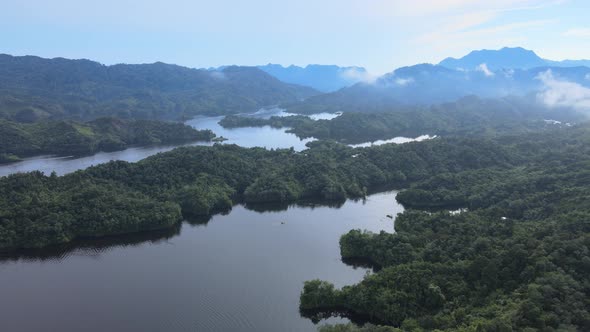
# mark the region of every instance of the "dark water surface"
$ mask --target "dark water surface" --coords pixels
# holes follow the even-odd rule
[[[370,195],[365,201],[346,201],[341,207],[313,206],[292,206],[283,211],[257,212],[238,205],[227,215],[217,215],[204,224],[184,223],[176,229],[103,239],[81,241],[69,246],[0,257],[0,331],[315,331],[317,327],[309,320],[300,316],[298,309],[299,296],[304,281],[316,278],[333,281],[337,287],[358,282],[369,269],[345,265],[340,258],[338,240],[341,235],[354,228],[393,232],[393,221],[385,216],[402,212],[402,207],[395,202],[395,192]],[[340,321],[334,318],[330,322]]]

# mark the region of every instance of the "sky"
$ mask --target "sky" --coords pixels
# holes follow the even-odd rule
[[[375,74],[386,73],[402,66],[420,63],[437,63],[448,56],[459,57],[473,50],[520,46],[534,51],[542,57],[553,60],[574,59],[590,59],[590,0],[502,0],[486,1],[452,0],[219,0],[212,1],[192,0],[107,0],[95,1],[73,0],[0,0],[0,53],[49,57],[86,58],[107,64],[164,62],[199,68],[233,64],[244,65],[258,65],[272,63],[287,65],[327,64],[363,66]]]

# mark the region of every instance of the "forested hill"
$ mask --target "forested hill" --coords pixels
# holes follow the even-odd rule
[[[535,131],[557,126],[566,126],[589,119],[583,113],[569,109],[552,109],[526,98],[511,97],[490,99],[484,99],[469,95],[457,101],[430,106],[417,106],[398,108],[384,108],[379,112],[345,112],[341,115],[329,120],[313,120],[304,115],[279,117],[275,116],[268,119],[264,119],[233,115],[227,116],[219,122],[222,126],[231,128],[247,126],[256,126],[289,127],[288,131],[302,138],[332,139],[344,143],[353,144],[394,138],[399,136],[414,137],[422,135],[455,136],[495,136]]]
[[[46,118],[87,120],[105,116],[116,116],[122,118],[157,119],[177,119],[198,114],[229,114],[256,110],[261,107],[280,103],[297,101],[318,93],[310,88],[284,83],[257,68],[230,66],[218,71],[195,69],[162,63],[130,65],[122,64],[108,66],[88,60],[71,60],[62,58],[48,59],[32,56],[20,56],[0,55],[0,117],[14,121],[31,122]]]
[[[334,65],[319,65],[315,64],[302,67],[293,65],[286,67],[275,64],[268,64],[263,66],[257,66],[262,70],[279,79],[284,82],[307,86],[311,87],[319,91],[326,92],[332,92],[367,79],[371,76],[364,68],[355,66],[349,67],[341,67]]]
[[[368,275],[358,284],[337,289],[329,282],[314,280],[305,284],[301,298],[302,313],[315,319],[331,315],[335,309],[363,315],[373,322],[401,328],[405,331],[441,330],[446,331],[586,331],[590,329],[590,236],[590,126],[583,124],[541,132],[494,138],[439,138],[422,142],[355,148],[332,142],[312,142],[309,149],[299,152],[289,149],[242,148],[234,145],[215,145],[211,147],[186,147],[155,155],[136,163],[111,162],[59,177],[36,172],[0,177],[0,249],[38,247],[67,242],[79,237],[93,237],[168,228],[182,221],[228,209],[235,203],[290,202],[305,199],[341,201],[347,197],[364,197],[368,191],[386,187],[407,188],[397,196],[408,209],[395,220],[396,234],[374,234],[354,230],[340,238],[341,253],[344,258],[363,258],[381,267],[380,271]],[[447,210],[465,206],[469,210],[455,215]],[[354,331],[355,327],[339,326],[332,330]],[[440,208],[443,212],[421,211],[417,208]]]
[[[395,219],[395,234],[383,232],[377,234],[354,230],[342,236],[340,242],[341,254],[344,259],[366,260],[381,268],[357,284],[337,289],[329,282],[317,280],[306,282],[301,298],[301,311],[313,319],[323,318],[346,310],[374,322],[398,328],[374,328],[369,331],[590,331],[590,183],[589,132],[575,128],[502,139],[522,163],[469,170],[430,172],[396,196],[407,209]],[[331,327],[328,331],[364,331],[349,325]],[[475,152],[474,159],[484,151]],[[467,208],[458,212],[457,207]]]
[[[212,147],[186,147],[149,157],[137,163],[115,162],[100,165],[60,177],[43,175],[38,172],[12,175],[0,179],[0,248],[37,247],[69,241],[79,236],[96,236],[167,227],[195,215],[208,215],[241,200],[251,203],[266,202],[293,202],[299,199],[317,199],[342,200],[348,197],[362,197],[370,190],[387,186],[402,187],[426,180],[434,174],[452,173],[489,168],[507,170],[536,162],[548,155],[558,155],[557,159],[566,162],[585,159],[588,147],[588,126],[545,132],[541,135],[515,137],[505,141],[484,139],[442,138],[418,143],[396,144],[354,149],[338,143],[312,142],[307,150],[296,152],[291,149],[268,150],[260,148],[247,149],[232,145],[216,145]]]
[[[149,120],[124,120],[112,118],[101,118],[85,123],[70,121],[49,121],[40,123],[28,124],[17,123],[4,120],[0,120],[0,132],[2,136],[0,143],[0,163],[19,160],[20,158],[43,154],[68,155],[80,155],[89,154],[99,151],[115,151],[134,145],[170,144],[197,141],[210,141],[215,135],[209,130],[197,130],[184,124]]]

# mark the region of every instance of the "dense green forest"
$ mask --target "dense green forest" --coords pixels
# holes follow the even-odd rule
[[[138,119],[181,119],[200,114],[229,114],[255,111],[262,107],[287,102],[294,102],[318,93],[310,88],[284,83],[257,68],[232,66],[217,70],[194,69],[161,63],[134,65],[122,64],[107,66],[89,60],[47,59],[31,56],[18,57],[0,54],[0,118],[18,122],[32,122],[48,119],[70,119],[84,121],[107,116]]]
[[[426,144],[387,145],[368,149],[354,149],[340,144],[327,142],[313,142],[308,149],[298,153],[291,149],[268,150],[260,148],[247,149],[232,145],[216,145],[212,147],[184,147],[150,157],[136,163],[118,161],[100,165],[60,177],[44,175],[40,173],[15,174],[0,179],[0,247],[40,247],[51,243],[66,242],[79,236],[91,236],[89,229],[95,229],[95,235],[129,232],[168,226],[191,216],[208,214],[231,207],[232,203],[291,202],[301,199],[342,200],[348,197],[362,197],[370,190],[385,186],[400,187],[423,179],[428,174],[481,168],[487,165],[504,165],[516,162],[515,155],[505,148],[483,140],[436,139]],[[144,206],[141,212],[136,212],[139,205]]]
[[[272,117],[268,119],[263,119],[233,115],[227,116],[219,122],[226,128],[267,125],[278,128],[288,127],[290,132],[301,138],[331,139],[346,143],[353,144],[392,138],[400,136],[414,137],[426,134],[444,136],[454,135],[465,136],[491,136],[538,131],[557,124],[545,122],[549,119],[560,120],[564,123],[585,120],[584,115],[571,110],[559,110],[549,109],[538,105],[534,107],[524,99],[515,97],[499,99],[482,99],[473,96],[460,99],[455,102],[426,107],[416,106],[405,109],[384,108],[377,112],[346,112],[332,120],[312,120],[305,116]]]
[[[339,202],[348,197],[363,197],[370,191],[386,188],[405,188],[397,197],[408,209],[395,219],[396,234],[373,234],[353,229],[340,239],[342,258],[363,259],[380,268],[358,284],[337,289],[327,281],[314,280],[306,283],[301,296],[301,310],[304,315],[317,319],[344,311],[365,317],[379,326],[358,327],[345,325],[323,327],[324,331],[393,331],[397,328],[413,331],[440,329],[452,331],[567,330],[586,330],[590,328],[590,279],[590,238],[588,234],[590,222],[590,126],[583,124],[570,127],[552,128],[532,133],[496,136],[444,137],[422,142],[355,148],[328,141],[311,142],[308,150],[244,148],[233,145],[215,145],[211,147],[184,147],[150,157],[136,163],[117,161],[96,166],[60,177],[34,172],[0,178],[0,249],[41,247],[81,238],[170,228],[183,220],[224,211],[236,203],[292,202],[309,199]],[[458,207],[468,209],[457,214],[446,211]]]
[[[328,316],[335,312],[347,311],[364,317],[373,322],[400,328],[405,331],[447,330],[452,331],[569,331],[590,329],[590,235],[590,133],[587,129],[577,128],[568,131],[557,131],[503,138],[501,144],[510,148],[517,162],[506,168],[490,164],[487,168],[431,173],[399,193],[397,199],[408,209],[395,218],[395,234],[384,233],[376,234],[354,229],[340,238],[342,258],[364,259],[379,267],[378,271],[365,277],[359,284],[338,289],[326,281],[314,280],[306,283],[301,298],[301,310],[314,319]],[[355,327],[335,326],[332,330],[355,331]],[[448,212],[458,206],[468,209],[459,213]]]
[[[182,143],[194,141],[209,141],[216,136],[209,130],[197,130],[189,126],[179,123],[148,120],[123,120],[112,118],[101,118],[89,122],[83,123],[71,121],[51,121],[29,124],[18,123],[0,120],[0,133],[2,137],[0,141],[0,163],[18,160],[23,157],[45,154],[66,155],[80,155],[89,154],[99,151],[113,151],[120,150],[133,145],[144,145]]]

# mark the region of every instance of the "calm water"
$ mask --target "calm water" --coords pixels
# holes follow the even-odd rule
[[[311,206],[291,206],[287,210],[271,212],[256,212],[239,205],[226,215],[216,215],[205,224],[184,224],[173,230],[82,242],[67,247],[0,258],[0,331],[315,331],[317,327],[309,320],[301,317],[298,311],[298,300],[304,281],[317,278],[333,281],[338,287],[358,282],[367,271],[363,268],[354,268],[341,262],[337,240],[342,234],[354,228],[393,232],[393,222],[385,216],[401,212],[402,208],[395,202],[395,192],[370,195],[365,201],[347,201],[341,207]]]
[[[437,137],[436,135],[432,136],[428,135],[422,135],[415,138],[400,137],[396,137],[391,139],[385,140],[378,140],[373,142],[369,142],[357,144],[350,144],[349,146],[356,148],[363,147],[367,147],[380,145],[387,144],[391,143],[400,144],[411,142],[419,142],[425,140],[433,139]]]
[[[0,165],[0,177],[20,172],[28,172],[38,170],[46,174],[54,172],[58,175],[62,175],[114,160],[122,160],[130,162],[135,162],[157,153],[169,151],[179,146],[202,145],[211,146],[214,142],[195,142],[190,144],[153,146],[145,147],[136,147],[114,152],[101,152],[87,157],[64,157],[42,156],[32,157],[16,163]],[[314,138],[300,139],[293,134],[286,132],[287,128],[277,129],[269,126],[261,127],[251,127],[226,129],[217,124],[224,116],[211,117],[199,116],[185,123],[197,129],[210,129],[219,137],[223,137],[227,139],[223,144],[235,144],[245,147],[264,147],[270,149],[293,147],[297,151],[305,150],[307,143],[315,140]],[[349,145],[353,147],[365,147],[390,143],[400,144],[409,142],[435,138],[436,136],[423,135],[416,138],[397,137],[392,139]],[[255,113],[243,115],[252,117],[267,118],[274,116],[287,116],[296,115],[279,108],[261,109]],[[330,120],[342,114],[321,113],[308,116],[315,120]]]
[[[36,170],[49,174],[53,171],[61,175],[113,160],[120,160],[135,162],[160,152],[165,152],[181,145],[167,145],[163,146],[136,147],[114,152],[101,152],[94,155],[80,158],[42,156],[30,158],[20,162],[0,166],[0,177],[19,172],[28,172]],[[236,144],[246,147],[287,148],[293,147],[297,152],[306,149],[305,144],[313,139],[300,140],[294,134],[286,133],[284,129],[276,129],[269,127],[224,129],[217,122],[224,117],[198,117],[186,122],[197,129],[210,129],[218,136],[222,136],[228,139],[224,144]],[[283,116],[292,115],[277,107],[272,109],[265,109],[248,116],[267,118],[273,116]],[[310,116],[314,119],[329,119],[338,115],[325,113]],[[212,142],[196,142],[188,145],[212,145]]]

